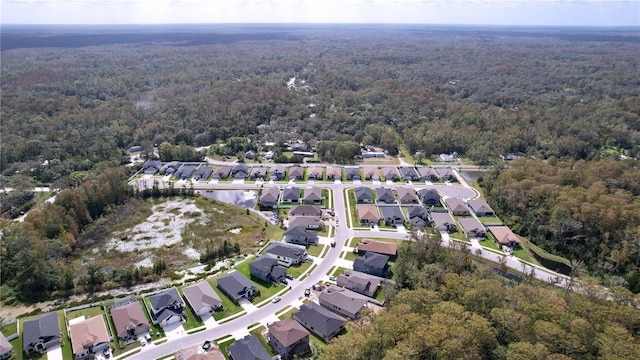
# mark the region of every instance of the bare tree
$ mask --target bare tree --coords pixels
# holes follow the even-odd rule
[[[574,283],[581,273],[584,268],[585,264],[582,260],[577,261],[575,260],[571,260],[569,265],[571,269],[570,274],[569,280],[566,284],[566,288],[565,297],[565,299],[572,290]]]

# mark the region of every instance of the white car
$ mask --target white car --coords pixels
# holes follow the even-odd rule
[[[272,300],[272,303],[276,303],[282,300],[281,299],[281,298],[277,296]]]

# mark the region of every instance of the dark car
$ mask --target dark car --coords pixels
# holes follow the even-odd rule
[[[206,351],[210,349],[211,347],[211,342],[209,341],[205,341],[203,345],[202,344],[202,349]]]

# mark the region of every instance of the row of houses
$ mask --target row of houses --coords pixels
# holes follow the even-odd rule
[[[321,188],[312,186],[304,188],[296,187],[286,187],[281,190],[278,186],[270,186],[263,189],[259,199],[259,206],[262,208],[275,208],[280,202],[284,205],[301,204],[313,204],[318,205],[322,203],[323,197]]]
[[[287,179],[291,181],[301,181],[305,179],[305,172],[307,180],[338,180],[345,179],[351,181],[369,180],[374,181],[397,181],[401,180],[408,181],[455,181],[456,177],[450,167],[430,167],[426,166],[418,167],[405,166],[401,167],[372,167],[346,166],[342,167],[334,166],[287,166],[280,164],[269,166],[254,166],[250,168],[247,164],[241,163],[231,166],[218,166],[214,168],[205,164],[184,163],[176,161],[164,163],[157,160],[148,160],[142,166],[141,173],[145,175],[171,175],[175,178],[181,180],[191,179],[198,181],[232,179],[244,179],[281,181]]]

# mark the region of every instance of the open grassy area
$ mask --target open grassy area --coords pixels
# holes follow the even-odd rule
[[[349,227],[356,227],[361,225],[358,218],[357,208],[357,204],[355,199],[355,195],[353,189],[348,189],[344,191],[346,195],[345,200],[347,202],[350,213],[351,216],[346,219],[350,221]]]
[[[563,257],[546,252],[545,250],[532,243],[525,238],[518,236],[521,241],[521,246],[527,247],[538,256],[545,259],[565,265],[570,266],[570,261]]]
[[[285,312],[280,314],[278,317],[280,320],[289,319],[293,319],[293,314],[299,310],[299,309],[295,307],[291,307],[290,309]]]
[[[263,346],[272,357],[274,357],[279,354],[278,353],[278,352],[273,349],[267,342],[265,338],[263,337],[262,332],[262,331],[266,329],[264,326],[260,326],[260,327],[250,332],[250,334],[256,335],[260,341]]]
[[[62,335],[62,348],[61,346],[62,351],[63,359],[73,359],[72,345],[69,337],[65,319],[65,315],[63,311],[57,311],[57,314],[60,328]]]
[[[216,312],[213,316],[215,320],[219,320],[225,318],[243,311],[242,307],[234,303],[223,293],[216,286],[215,277],[207,279],[221,300],[223,305],[223,310],[219,312]]]
[[[483,224],[489,224],[502,223],[501,219],[500,219],[497,217],[478,217],[478,220]]]
[[[336,278],[340,275],[346,270],[347,270],[347,269],[343,267],[339,267],[334,271],[333,276],[337,277]]]

